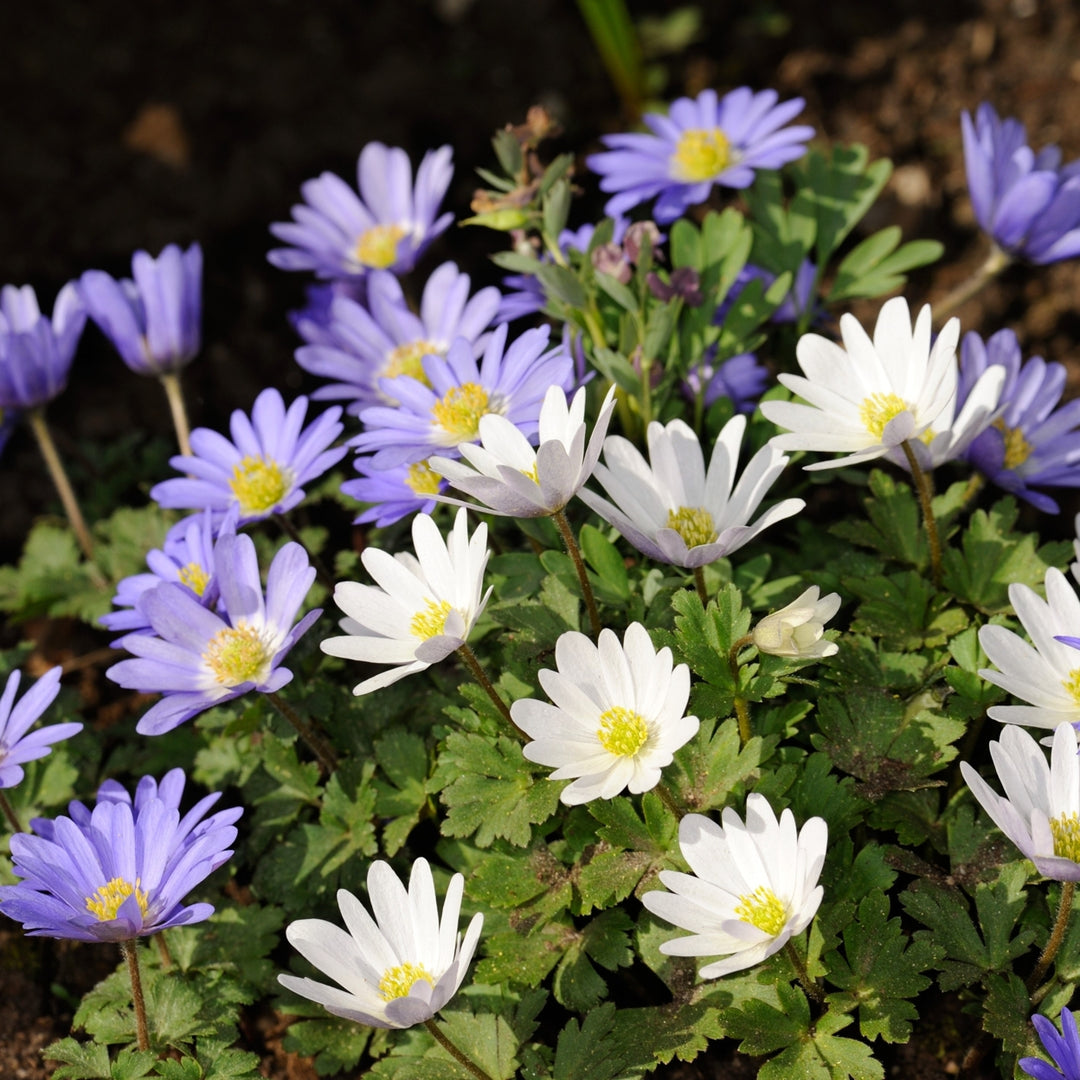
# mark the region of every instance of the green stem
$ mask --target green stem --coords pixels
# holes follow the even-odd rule
[[[943,300],[933,305],[935,327],[940,328],[953,312],[973,297],[992,280],[1005,270],[1012,263],[1012,258],[993,243],[990,252],[983,263],[972,276],[950,291]]]
[[[707,608],[710,598],[706,587],[704,570],[703,566],[693,567],[693,577],[697,593],[702,603],[703,607]]]
[[[558,528],[568,553],[573,561],[582,590],[592,630],[593,640],[597,638],[602,627],[595,597],[580,550],[564,510],[554,512],[553,519]]]
[[[508,707],[499,695],[494,685],[484,670],[479,661],[467,643],[464,643],[456,650],[469,668],[474,677],[488,695],[504,720],[523,741],[530,741],[530,737],[514,722]]]
[[[681,819],[686,813],[685,809],[679,805],[670,789],[662,782],[656,785],[654,789],[661,800],[677,819]]]
[[[1072,909],[1072,904],[1075,891],[1075,881],[1062,882],[1062,887],[1056,919],[1049,939],[1038,960],[1035,968],[1025,984],[1030,995],[1038,987],[1057,954],[1064,939]]]
[[[132,998],[136,1023],[137,1043],[139,1051],[146,1051],[150,1049],[144,996],[143,995],[136,939],[129,939],[119,943],[123,956],[127,963],[132,989]]]
[[[728,662],[736,691],[733,702],[738,722],[741,747],[745,747],[752,737],[751,715],[748,701],[738,694],[739,678],[739,654],[743,648],[752,643],[752,635],[747,634],[736,640],[729,649]]]
[[[908,441],[905,440],[900,444],[907,460],[922,512],[929,545],[932,577],[935,587],[940,588],[942,573],[942,550],[932,505],[933,494],[929,476],[921,467],[913,450]]]
[[[283,699],[275,692],[266,692],[265,696],[282,717],[286,719],[309,748],[317,759],[324,773],[328,776],[336,770],[338,762],[335,752],[328,742],[315,730],[314,726],[304,719]]]
[[[86,560],[93,563],[94,555],[92,538],[53,440],[41,409],[33,409],[26,415],[53,482],[60,497],[64,510]]]
[[[190,429],[183,394],[180,383],[180,377],[178,372],[167,372],[161,374],[159,378],[166,395],[170,409],[172,420],[181,454],[185,456],[191,456]]]
[[[284,533],[293,541],[303,547],[316,573],[317,578],[332,597],[335,589],[335,582],[328,569],[318,555],[314,554],[303,541],[299,532],[288,517],[284,514],[275,514],[274,518]]]
[[[13,832],[18,833],[23,832],[20,822],[11,804],[2,791],[0,791],[0,809],[12,827]]]
[[[807,994],[817,1005],[821,1006],[825,1005],[825,995],[820,985],[810,976],[805,964],[795,948],[793,942],[789,939],[784,947],[785,954],[796,970],[798,980]]]
[[[432,1017],[425,1021],[426,1028],[439,1045],[478,1080],[492,1080],[492,1078],[452,1042],[438,1026]]]
[[[154,935],[154,939],[157,945],[163,968],[167,970],[173,966],[173,960],[166,940],[164,931],[160,931]]]

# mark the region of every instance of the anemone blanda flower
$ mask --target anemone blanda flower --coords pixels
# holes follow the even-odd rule
[[[824,626],[839,610],[842,598],[835,592],[821,598],[819,586],[811,586],[786,606],[760,620],[752,630],[753,642],[760,652],[795,659],[818,659],[834,655],[838,650],[836,643],[823,640]]]
[[[445,356],[451,344],[458,336],[468,341],[478,356],[501,298],[496,287],[483,288],[469,298],[470,278],[449,261],[436,269],[425,283],[418,316],[410,310],[398,279],[387,271],[373,271],[368,277],[367,308],[344,296],[332,300],[326,332],[332,341],[303,346],[296,351],[297,362],[308,372],[333,381],[313,392],[316,399],[340,399],[349,401],[348,412],[357,414],[370,405],[395,403],[382,387],[382,380],[407,375],[424,382],[422,359],[425,355]]]
[[[1029,704],[1025,705],[994,705],[987,712],[991,718],[1005,723],[1052,729],[1062,722],[1080,723],[1080,657],[1074,649],[1056,638],[1080,627],[1080,600],[1064,575],[1055,568],[1048,568],[1045,577],[1045,601],[1026,585],[1014,583],[1008,589],[1010,602],[1033,644],[1028,644],[1017,634],[1001,626],[985,625],[979,629],[979,642],[990,660],[999,670],[979,669],[980,676]]]
[[[254,403],[250,419],[242,410],[234,410],[230,423],[231,441],[211,429],[197,428],[191,434],[192,456],[178,455],[170,459],[171,466],[189,475],[160,482],[151,489],[151,496],[164,508],[211,509],[216,525],[234,507],[238,514],[237,526],[290,510],[305,498],[302,485],[322,475],[345,455],[347,448],[330,446],[342,432],[340,405],[331,407],[304,429],[308,400],[301,395],[286,409],[280,393],[272,388],[262,391]]]
[[[728,358],[718,365],[711,359],[705,358],[689,372],[683,384],[683,390],[686,397],[693,401],[699,393],[703,394],[703,404],[707,409],[723,396],[729,398],[737,412],[748,414],[753,412],[757,402],[769,382],[769,373],[753,353],[742,353]]]
[[[1074,1014],[1067,1008],[1062,1008],[1060,1016],[1061,1032],[1059,1033],[1051,1020],[1040,1014],[1033,1015],[1031,1019],[1043,1045],[1058,1067],[1054,1068],[1043,1060],[1032,1057],[1020,1058],[1017,1065],[1036,1080],[1080,1080],[1080,1034]]]
[[[293,921],[286,929],[286,938],[312,965],[339,985],[334,987],[307,977],[279,974],[278,981],[292,992],[322,1005],[331,1014],[377,1028],[407,1028],[430,1019],[448,1003],[462,983],[479,939],[483,921],[481,912],[474,915],[462,939],[458,929],[464,879],[461,873],[453,874],[444,899],[441,917],[430,867],[424,857],[414,861],[407,890],[387,862],[374,861],[369,869],[367,881],[371,915],[358,898],[342,888],[336,895],[346,929],[320,919]]]
[[[12,671],[8,677],[0,703],[0,789],[15,787],[24,777],[23,763],[49,755],[53,744],[70,737],[82,730],[82,723],[70,722],[47,725],[31,732],[30,728],[53,702],[59,692],[62,667],[55,666],[44,673],[19,701],[14,702],[21,678],[19,670]]]
[[[715,978],[756,965],[772,955],[808,926],[822,901],[823,889],[817,883],[826,853],[827,827],[823,818],[811,817],[799,831],[790,809],[783,810],[779,822],[765,797],[755,792],[747,796],[745,824],[731,807],[723,809],[721,827],[703,815],[689,814],[679,822],[679,847],[693,874],[661,870],[659,880],[671,892],[653,891],[644,894],[641,901],[650,912],[682,929],[691,931],[691,936],[674,938],[660,945],[661,953],[678,956],[726,956],[699,969],[702,978]]]
[[[977,109],[974,122],[966,111],[961,116],[966,173],[976,220],[997,246],[1010,256],[1043,265],[1080,255],[1080,160],[1062,166],[1059,147],[1047,146],[1035,154],[1027,144],[1026,127],[1016,119],[1000,119],[992,106],[985,102]]]
[[[753,455],[736,484],[734,479],[747,418],[738,415],[729,420],[718,436],[707,471],[698,438],[691,428],[678,418],[665,425],[653,421],[648,428],[649,464],[632,443],[620,436],[609,436],[604,442],[604,464],[598,464],[593,473],[613,502],[583,488],[579,497],[641,552],[657,560],[688,568],[705,566],[741,547],[765,528],[800,511],[806,505],[802,499],[785,499],[768,509],[751,525],[750,519],[789,459],[770,445]]]
[[[7,284],[0,291],[0,407],[4,410],[28,410],[41,408],[65,389],[70,367],[85,324],[86,312],[74,282],[69,282],[57,294],[51,320],[41,313],[34,289],[29,285],[18,288]]]
[[[127,941],[172,927],[206,920],[215,910],[209,902],[181,906],[188,893],[230,857],[237,832],[233,823],[243,814],[240,807],[204,816],[220,796],[216,793],[204,797],[181,818],[179,807],[186,778],[178,767],[165,774],[159,786],[152,777],[143,777],[137,785],[134,803],[128,792],[115,780],[107,780],[99,789],[93,810],[76,801],[69,804],[69,816],[34,820],[35,834],[18,833],[10,840],[14,874],[24,880],[13,886],[0,886],[0,912],[19,922],[30,935],[90,941]]]
[[[202,248],[196,243],[184,251],[172,244],[165,247],[156,259],[144,251],[137,251],[132,258],[132,279],[117,280],[101,270],[89,270],[80,277],[79,291],[88,313],[117,350],[126,365],[138,374],[159,375],[179,370],[197,355],[201,344],[202,270]]]
[[[756,92],[742,86],[720,97],[711,89],[701,92],[696,99],[680,98],[671,104],[668,116],[649,113],[643,118],[652,133],[620,134],[602,137],[609,150],[587,158],[588,167],[601,175],[600,189],[614,194],[604,208],[609,217],[621,214],[658,195],[654,216],[660,224],[674,221],[689,207],[706,201],[714,185],[742,189],[752,184],[756,169],[775,169],[802,156],[814,129],[807,126],[784,127],[803,109],[804,99],[798,98],[779,104],[775,90]]]
[[[360,418],[367,429],[350,442],[360,451],[376,451],[373,462],[377,469],[426,459],[434,453],[456,451],[460,443],[477,441],[481,417],[492,412],[504,417],[530,439],[537,433],[540,409],[548,388],[554,385],[569,391],[574,379],[573,359],[561,345],[548,349],[549,327],[528,330],[507,346],[505,323],[490,335],[479,364],[468,341],[458,338],[444,357],[429,355],[421,359],[425,382],[406,375],[382,382],[383,391],[398,400],[397,406],[373,406],[363,411]]]
[[[437,213],[453,176],[452,151],[448,145],[426,153],[418,169],[414,186],[410,161],[405,151],[375,142],[365,145],[358,158],[358,194],[336,175],[327,171],[300,186],[304,203],[292,206],[293,222],[272,224],[272,235],[292,246],[270,250],[268,260],[282,270],[312,270],[321,278],[356,278],[376,268],[401,273],[409,271],[428,244],[451,224],[454,215]]]
[[[324,653],[363,662],[395,665],[359,683],[352,692],[360,696],[423,670],[464,645],[491,592],[481,594],[488,555],[486,525],[481,523],[470,539],[466,509],[459,509],[450,535],[444,540],[429,514],[417,514],[411,526],[416,555],[401,551],[393,555],[380,549],[366,548],[360,561],[378,586],[352,582],[338,582],[333,599],[345,616],[339,623],[346,636],[329,638],[320,643]]]
[[[1022,363],[1018,339],[1012,330],[1004,329],[984,341],[974,331],[964,335],[961,345],[959,397],[963,402],[976,379],[990,366],[999,365],[1007,374],[1000,396],[1001,414],[990,427],[976,437],[966,451],[966,459],[994,483],[1047,513],[1059,513],[1059,505],[1053,498],[1032,488],[1038,486],[1080,487],[1080,399],[1060,404],[1066,381],[1065,365],[1046,362],[1036,355]]]
[[[814,333],[802,335],[795,350],[805,377],[781,374],[778,380],[806,403],[768,401],[761,403],[762,414],[789,433],[775,436],[770,443],[781,450],[808,450],[846,455],[804,466],[809,470],[837,467],[882,457],[891,449],[921,436],[943,414],[954,415],[957,390],[957,363],[954,355],[959,333],[959,320],[950,318],[931,347],[931,309],[924,305],[913,327],[906,299],[897,296],[881,306],[872,341],[855,318],[847,313],[839,321],[844,347]]]
[[[330,332],[331,309],[335,300],[342,297],[363,305],[367,298],[367,277],[357,279],[341,279],[309,285],[305,289],[305,304],[303,308],[289,311],[287,316],[292,327],[307,344],[320,345],[333,345],[336,339]]]
[[[480,501],[482,508],[497,514],[521,518],[549,516],[562,510],[593,473],[615,404],[614,387],[610,388],[601,406],[594,428],[586,446],[586,388],[580,388],[569,403],[562,387],[552,386],[548,390],[539,416],[539,445],[535,450],[522,433],[504,417],[491,413],[481,418],[479,426],[480,445],[462,444],[459,449],[466,463],[436,455],[429,459],[429,468],[447,479],[452,487]],[[461,501],[440,495],[438,500],[457,504]]]
[[[372,504],[353,520],[357,524],[372,522],[378,527],[384,527],[416,512],[430,514],[436,504],[436,496],[446,490],[446,480],[434,472],[426,461],[397,465],[382,469],[375,468],[370,457],[359,457],[354,460],[354,467],[361,477],[343,482],[341,486],[342,493],[360,502]]]
[[[145,591],[136,602],[154,634],[129,634],[122,644],[135,657],[112,665],[105,674],[123,688],[164,695],[139,721],[136,731],[145,735],[160,735],[203,711],[254,690],[274,693],[292,680],[292,672],[279,664],[321,613],[319,608],[292,625],[316,575],[302,545],[287,542],[271,561],[264,595],[254,544],[247,535],[225,535],[215,543],[213,558],[224,615],[207,609],[181,584],[164,583]]]
[[[555,767],[550,780],[574,779],[559,795],[563,804],[578,805],[598,798],[611,799],[625,789],[636,794],[652,789],[660,780],[662,768],[671,763],[674,752],[691,739],[700,727],[698,717],[684,715],[690,691],[689,669],[684,663],[674,666],[669,648],[655,649],[644,626],[634,622],[627,628],[622,644],[612,630],[603,628],[595,645],[587,636],[572,630],[561,635],[555,645],[556,670],[541,669],[539,682],[552,703],[520,698],[510,707],[514,723],[533,739],[522,748],[527,760]]]

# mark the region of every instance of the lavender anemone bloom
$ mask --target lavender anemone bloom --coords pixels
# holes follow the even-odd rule
[[[1027,145],[1026,129],[1020,121],[1012,118],[1001,120],[990,104],[982,103],[976,112],[974,122],[966,111],[961,116],[966,174],[975,215],[979,224],[999,248],[1011,256],[1037,264],[1053,263],[1080,254],[1080,160],[1062,166],[1060,148],[1049,145],[1036,153]]]
[[[371,505],[354,520],[355,525],[370,522],[381,528],[417,512],[430,514],[435,507],[437,495],[441,494],[447,486],[445,479],[433,471],[427,461],[396,465],[385,469],[375,468],[370,457],[356,457],[354,467],[361,477],[341,483],[341,492],[346,496]]]
[[[67,283],[56,296],[51,321],[41,313],[34,289],[29,285],[19,288],[9,285],[0,290],[0,410],[28,410],[41,408],[63,391],[78,342],[85,324],[86,314],[75,283]]]
[[[410,161],[405,151],[375,142],[366,145],[358,158],[358,194],[336,175],[326,172],[300,186],[305,203],[292,206],[293,222],[271,224],[272,235],[292,246],[269,251],[268,260],[282,270],[311,270],[324,279],[361,277],[376,268],[403,274],[411,269],[426,246],[452,223],[452,213],[436,216],[453,174],[451,147],[444,146],[425,155],[417,171],[414,187]]]
[[[137,251],[132,258],[132,278],[118,281],[102,270],[89,270],[80,277],[79,291],[90,316],[114,346],[127,366],[136,373],[157,376],[179,370],[195,357],[201,345],[201,297],[203,261],[201,247],[196,243],[185,251],[173,244],[166,246],[156,259],[144,251]]]
[[[1038,1080],[1078,1080],[1080,1076],[1080,1034],[1074,1014],[1067,1008],[1062,1008],[1060,1016],[1061,1031],[1060,1035],[1051,1019],[1039,1014],[1032,1015],[1031,1020],[1047,1053],[1053,1058],[1058,1069],[1039,1058],[1027,1057],[1019,1059],[1018,1065],[1028,1075]]]
[[[1066,368],[1060,363],[1047,363],[1036,355],[1022,363],[1020,345],[1013,330],[1004,329],[984,341],[974,332],[967,333],[962,340],[958,400],[963,402],[983,372],[995,364],[1008,372],[1000,395],[1001,415],[969,445],[965,456],[969,462],[996,485],[1026,500],[1043,512],[1058,513],[1060,508],[1055,500],[1032,486],[1080,487],[1080,399],[1059,406],[1066,382]]]
[[[814,129],[808,126],[784,127],[803,109],[804,99],[798,98],[779,104],[775,90],[756,92],[742,86],[719,98],[714,90],[704,90],[696,99],[681,98],[672,103],[668,116],[649,113],[643,119],[653,134],[635,133],[610,135],[602,139],[610,150],[588,157],[588,167],[601,175],[600,189],[614,194],[604,208],[609,217],[620,214],[659,195],[653,215],[659,224],[674,221],[689,207],[706,201],[714,185],[739,189],[751,186],[756,169],[775,169],[802,156]]]
[[[181,818],[179,806],[186,780],[182,769],[168,771],[159,784],[149,775],[138,782],[134,800],[118,782],[108,779],[100,788],[92,811],[80,802],[69,803],[69,816],[33,820],[35,834],[18,833],[10,840],[14,874],[23,879],[17,885],[0,887],[0,912],[22,924],[30,935],[90,941],[127,941],[172,927],[206,920],[215,910],[209,902],[181,906],[187,894],[229,858],[242,808],[232,808],[204,817],[220,796],[217,792],[204,797]]]
[[[137,723],[138,733],[158,736],[201,712],[253,690],[275,692],[292,680],[292,672],[278,665],[321,614],[321,608],[311,611],[294,626],[293,622],[316,576],[305,551],[298,543],[285,543],[271,562],[264,596],[254,544],[247,535],[230,535],[218,539],[213,554],[225,615],[209,611],[180,584],[164,583],[144,592],[136,604],[155,633],[129,635],[123,645],[136,657],[112,665],[105,674],[123,688],[164,695]]]
[[[308,398],[300,396],[287,409],[277,389],[264,389],[254,403],[250,419],[240,409],[233,412],[230,424],[231,441],[211,429],[197,428],[191,433],[192,456],[179,455],[169,459],[174,468],[189,475],[164,481],[151,488],[151,495],[163,508],[210,509],[217,525],[233,507],[238,513],[237,526],[290,510],[305,498],[302,485],[322,475],[345,455],[346,447],[330,447],[343,430],[340,406],[330,408],[304,429]]]
[[[727,359],[717,366],[711,359],[705,359],[689,372],[683,384],[684,395],[692,401],[703,391],[703,406],[708,409],[721,397],[730,398],[737,413],[752,414],[758,400],[768,384],[770,374],[753,353],[741,353]]]
[[[60,688],[61,666],[55,666],[42,675],[16,704],[15,699],[21,679],[20,671],[16,670],[9,675],[0,703],[0,789],[15,787],[24,777],[23,763],[47,756],[54,743],[70,737],[82,730],[83,724],[71,722],[48,725],[31,732],[29,730],[56,698]]]

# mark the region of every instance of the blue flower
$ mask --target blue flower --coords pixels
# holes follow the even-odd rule
[[[308,345],[333,345],[335,340],[330,331],[331,309],[337,297],[345,297],[360,304],[366,303],[367,293],[366,278],[340,280],[310,285],[305,288],[306,303],[304,307],[287,313],[289,321],[295,331]]]
[[[328,172],[301,185],[304,203],[292,207],[294,222],[271,224],[272,235],[292,246],[269,251],[268,260],[283,270],[310,270],[325,279],[362,277],[374,268],[403,273],[411,269],[426,246],[449,226],[453,219],[452,213],[437,214],[453,174],[452,151],[448,145],[424,155],[413,186],[411,163],[405,151],[375,142],[365,146],[358,159],[358,194],[336,175]]]
[[[85,323],[86,314],[75,283],[67,283],[56,297],[51,321],[41,314],[34,289],[30,286],[18,288],[8,285],[0,291],[0,410],[39,409],[57,396],[65,387],[71,364]]]
[[[48,725],[31,732],[29,730],[56,698],[60,687],[61,667],[57,666],[47,670],[17,703],[14,702],[21,678],[18,669],[10,673],[0,702],[0,789],[15,787],[24,777],[23,763],[49,755],[52,744],[72,736],[83,729],[79,721]]]
[[[255,401],[250,418],[239,409],[232,414],[230,428],[232,443],[219,433],[201,427],[191,433],[192,456],[179,455],[169,459],[172,466],[189,475],[164,481],[152,487],[150,495],[164,508],[212,510],[216,526],[233,507],[238,513],[237,526],[289,511],[305,497],[302,485],[322,475],[346,454],[346,447],[330,447],[343,431],[338,405],[326,411],[304,429],[308,400],[301,395],[286,409],[280,393],[272,388],[263,391]]]
[[[151,776],[140,779],[134,800],[118,782],[109,779],[100,787],[93,811],[77,801],[69,804],[69,816],[33,820],[36,835],[20,833],[10,839],[14,873],[23,880],[13,886],[0,886],[0,912],[22,924],[30,935],[90,941],[127,941],[171,927],[203,921],[215,911],[209,903],[181,906],[188,893],[230,857],[237,832],[233,824],[243,813],[238,807],[204,817],[220,794],[206,796],[181,818],[179,806],[186,778],[179,767],[165,774],[159,786]]]
[[[1031,486],[1080,487],[1080,400],[1074,400],[1058,407],[1065,387],[1067,370],[1059,363],[1048,363],[1036,356],[1022,364],[1020,347],[1015,332],[1005,329],[994,334],[985,342],[973,331],[966,334],[962,342],[958,402],[962,405],[979,376],[991,366],[1002,366],[1007,373],[1000,400],[1004,412],[972,442],[965,455],[968,461],[998,486],[1031,503],[1043,512],[1056,513],[1061,509],[1055,500]]]
[[[1051,1020],[1039,1014],[1032,1015],[1032,1021],[1045,1048],[1057,1065],[1057,1069],[1040,1059],[1031,1057],[1020,1058],[1018,1064],[1028,1075],[1039,1080],[1080,1080],[1080,1036],[1073,1013],[1066,1007],[1061,1012],[1062,1033],[1060,1035]]]
[[[278,665],[322,612],[317,608],[292,625],[316,575],[301,544],[285,543],[271,563],[264,595],[253,541],[247,535],[230,535],[218,539],[213,554],[224,613],[209,611],[180,584],[164,583],[142,593],[137,604],[154,633],[128,635],[123,645],[136,658],[121,661],[107,669],[107,676],[124,688],[164,695],[140,720],[136,730],[141,734],[160,735],[203,711],[251,691],[275,692],[292,680],[292,672]]]
[[[1027,144],[1026,127],[1016,119],[1001,120],[991,105],[984,103],[977,109],[974,122],[966,111],[961,117],[967,181],[978,225],[1008,254],[1040,265],[1080,255],[1080,160],[1062,166],[1060,148],[1051,145],[1035,153]]]
[[[817,269],[813,261],[807,258],[802,261],[792,283],[791,289],[770,317],[770,322],[778,325],[798,322],[805,314],[812,313],[811,321],[815,321],[822,310],[814,291],[817,278]],[[718,325],[722,325],[727,315],[744,289],[754,280],[760,280],[766,292],[776,280],[778,275],[764,268],[751,264],[746,264],[736,277],[735,281],[718,308],[713,321]]]
[[[373,522],[378,527],[384,527],[416,512],[431,513],[436,503],[435,495],[443,492],[447,485],[445,479],[434,473],[425,461],[397,465],[383,469],[375,468],[370,457],[358,457],[353,465],[361,477],[344,482],[341,486],[342,493],[362,503],[372,504],[355,519],[354,524]]]
[[[737,412],[749,414],[753,412],[758,400],[768,384],[769,374],[753,353],[742,353],[731,357],[716,366],[711,359],[706,359],[689,372],[683,386],[686,396],[693,401],[703,388],[703,405],[708,408],[723,396],[731,400]]]
[[[587,158],[588,167],[601,175],[600,190],[615,193],[604,208],[609,217],[620,214],[659,195],[653,215],[660,224],[674,221],[689,207],[706,201],[714,185],[742,189],[753,183],[755,169],[775,169],[804,155],[806,142],[814,133],[810,126],[784,127],[803,109],[804,99],[798,98],[779,104],[775,90],[756,92],[742,86],[719,98],[714,90],[705,90],[695,99],[681,98],[672,103],[668,116],[647,113],[643,119],[653,134],[635,133],[606,136],[603,140],[610,149]]]
[[[117,350],[126,365],[135,373],[153,375],[174,372],[185,366],[199,352],[201,341],[202,248],[196,243],[183,252],[177,245],[167,245],[156,259],[144,251],[137,251],[132,258],[132,279],[116,280],[101,270],[86,271],[80,279],[79,290],[89,314]]]

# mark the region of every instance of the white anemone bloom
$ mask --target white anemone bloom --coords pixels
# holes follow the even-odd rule
[[[336,899],[347,930],[319,918],[294,921],[286,929],[286,938],[309,962],[340,985],[334,987],[306,977],[278,974],[278,981],[296,994],[321,1004],[330,1014],[378,1028],[407,1028],[430,1019],[453,997],[463,980],[477,945],[483,921],[483,914],[475,913],[462,940],[458,928],[464,878],[459,872],[451,878],[440,917],[434,883],[428,861],[419,857],[413,865],[407,890],[388,864],[378,860],[370,866],[367,882],[372,915],[352,893],[339,889]]]
[[[438,662],[465,643],[492,590],[481,595],[488,553],[486,525],[480,524],[470,539],[467,526],[467,512],[460,509],[449,537],[444,541],[430,515],[417,514],[411,526],[416,556],[402,551],[392,556],[384,550],[369,548],[362,553],[361,561],[378,586],[349,582],[338,583],[333,598],[346,617],[338,623],[347,636],[325,639],[320,646],[329,655],[372,663],[389,664],[393,667],[356,685],[352,693],[359,695],[378,689]]]
[[[804,334],[797,343],[796,355],[805,377],[786,374],[778,376],[781,383],[801,398],[802,402],[767,401],[760,404],[764,416],[788,432],[774,437],[770,443],[781,450],[803,450],[845,455],[805,466],[810,471],[876,459],[903,442],[921,438],[943,414],[948,417],[946,427],[952,425],[958,389],[958,366],[955,354],[959,333],[959,320],[950,318],[931,347],[931,308],[924,305],[913,327],[906,299],[897,296],[882,305],[872,340],[850,313],[839,319],[843,347],[817,334]]]
[[[987,711],[990,717],[1001,722],[1050,729],[1062,723],[1080,723],[1080,652],[1055,638],[1076,631],[1080,624],[1080,599],[1063,573],[1055,568],[1048,568],[1045,578],[1045,600],[1024,584],[1014,584],[1009,587],[1010,602],[1033,644],[1028,643],[1015,633],[998,625],[985,625],[979,629],[979,641],[991,662],[1000,670],[979,669],[980,676],[1029,704],[1025,705],[994,705]]]
[[[753,642],[760,652],[783,657],[801,659],[817,659],[834,655],[839,649],[835,643],[823,640],[824,626],[837,612],[841,604],[841,596],[832,592],[821,599],[819,586],[811,586],[792,602],[761,620],[752,630]]]
[[[705,816],[690,813],[680,821],[679,840],[681,851],[693,874],[662,870],[658,877],[670,892],[659,890],[643,894],[642,901],[647,910],[680,928],[692,931],[692,936],[675,938],[660,945],[661,953],[678,956],[726,956],[701,968],[702,978],[714,978],[754,966],[780,950],[790,938],[806,929],[817,911],[824,893],[817,881],[824,862],[828,829],[824,819],[812,816],[798,832],[791,811],[785,808],[779,822],[765,797],[754,792],[747,797],[745,825],[733,809],[724,808],[721,827]]]
[[[548,388],[539,417],[539,446],[535,450],[519,429],[504,416],[489,412],[479,420],[479,443],[461,443],[458,448],[466,463],[437,455],[429,459],[428,466],[454,487],[478,500],[493,513],[522,518],[549,516],[562,510],[590,477],[597,462],[615,402],[613,386],[607,393],[586,448],[585,387],[578,390],[569,404],[562,388],[555,385]],[[458,500],[439,495],[439,500],[465,506]]]
[[[1036,867],[1043,876],[1060,881],[1080,881],[1080,758],[1077,754],[1075,732],[1070,723],[1063,722],[1055,729],[1049,766],[1044,751],[1030,734],[1018,727],[1010,726],[1003,730],[1001,739],[990,743],[991,756],[1005,793],[1004,799],[990,787],[968,763],[962,762],[960,768],[966,783],[997,826]]]
[[[582,500],[644,554],[656,560],[688,568],[702,567],[738,549],[770,525],[798,513],[806,505],[802,499],[785,499],[768,509],[752,525],[748,522],[789,459],[772,446],[764,447],[750,460],[736,484],[735,474],[747,418],[737,414],[721,430],[706,472],[702,449],[694,431],[683,420],[648,424],[649,464],[629,440],[611,435],[604,442],[603,461],[593,472],[613,502],[587,490],[579,492]]]
[[[672,762],[673,753],[697,734],[699,718],[684,715],[690,688],[689,668],[684,664],[673,667],[672,652],[666,647],[656,651],[645,627],[635,622],[627,628],[622,645],[613,630],[603,629],[596,644],[580,632],[568,631],[557,639],[555,654],[557,670],[544,669],[539,672],[539,682],[553,704],[531,699],[516,700],[510,708],[514,723],[533,740],[522,749],[526,759],[555,768],[550,780],[575,779],[559,795],[563,804],[576,805],[600,798],[611,799],[625,789],[635,794],[650,790],[660,781],[661,769]]]

